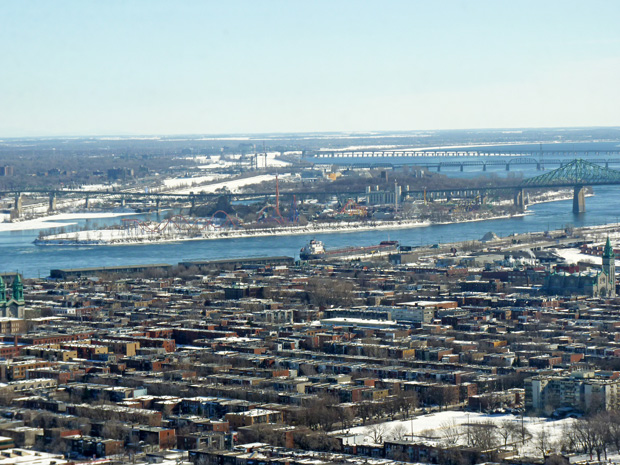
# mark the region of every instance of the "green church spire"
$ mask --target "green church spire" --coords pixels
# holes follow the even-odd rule
[[[20,275],[17,273],[14,280],[13,281],[13,299],[17,301],[22,301],[24,300],[23,291],[23,286]]]
[[[603,258],[607,258],[611,259],[615,258],[615,255],[612,247],[610,241],[609,237],[607,237],[606,245],[605,245],[603,253]]]

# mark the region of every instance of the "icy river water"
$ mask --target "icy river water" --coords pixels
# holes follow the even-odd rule
[[[581,226],[591,226],[618,222],[620,215],[619,201],[620,186],[601,186],[594,189],[594,196],[586,198],[587,212],[578,215],[572,214],[572,200],[545,203],[529,206],[527,216],[465,223],[434,225],[406,229],[340,232],[306,235],[282,236],[193,241],[140,245],[98,246],[78,247],[34,246],[33,241],[40,234],[38,230],[0,232],[0,252],[2,259],[0,270],[6,272],[19,271],[26,277],[44,277],[49,275],[50,269],[63,268],[95,267],[161,263],[176,264],[181,261],[193,259],[208,260],[238,257],[283,255],[298,257],[300,248],[312,238],[320,239],[329,248],[370,245],[389,239],[411,246],[479,239],[487,232],[492,231],[500,236],[562,228],[568,225]],[[101,226],[120,222],[123,216],[109,219],[78,220],[79,226]],[[482,175],[480,168],[473,167],[462,172],[443,170],[443,174],[450,176],[475,176]],[[514,176],[499,166],[484,173],[488,176]],[[533,167],[527,167],[522,176],[529,177],[542,174]],[[610,168],[620,168],[620,159],[610,164]],[[618,142],[607,146],[618,151]],[[133,215],[126,218],[137,218]]]

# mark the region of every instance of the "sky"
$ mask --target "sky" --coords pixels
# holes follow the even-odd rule
[[[238,134],[276,132],[349,132],[448,129],[601,126],[620,126],[620,1],[391,0],[315,0],[309,1],[223,0],[105,0],[0,0],[0,137],[175,134]]]

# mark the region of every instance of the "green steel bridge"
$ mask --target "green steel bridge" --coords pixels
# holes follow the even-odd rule
[[[563,188],[570,187],[574,188],[573,205],[573,212],[578,213],[585,212],[585,186],[610,185],[620,185],[620,171],[600,166],[594,163],[581,159],[577,159],[557,169],[544,174],[524,180],[521,184],[521,191],[516,195],[523,195],[523,189],[528,188],[552,188],[550,187]]]
[[[578,213],[585,212],[585,188],[589,186],[612,185],[620,185],[620,171],[601,166],[595,163],[581,159],[575,159],[554,170],[541,175],[526,179],[512,185],[508,184],[502,186],[479,188],[437,189],[414,189],[405,191],[403,195],[418,198],[434,198],[438,196],[455,197],[479,197],[483,202],[489,192],[514,190],[514,204],[522,208],[525,206],[525,190],[530,189],[569,188],[574,189],[573,204],[573,212]]]

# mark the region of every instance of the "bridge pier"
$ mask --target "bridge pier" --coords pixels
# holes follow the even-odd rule
[[[57,210],[57,199],[56,194],[52,192],[52,193],[49,194],[49,202],[48,211],[51,212]]]
[[[486,172],[487,170],[487,168],[486,163],[483,163],[483,171]]]
[[[464,170],[464,166],[462,163],[460,166],[460,171],[463,172]]]
[[[525,206],[525,202],[524,189],[518,189],[515,191],[514,200],[514,206],[515,206],[523,210]]]
[[[22,212],[22,194],[20,193],[16,193],[14,203],[14,207],[11,213],[11,218],[18,218],[21,216]]]
[[[437,168],[437,172],[440,172],[441,170],[441,164],[438,164]]]
[[[505,167],[506,171],[510,171],[510,163],[507,162]]]
[[[573,203],[573,213],[577,214],[579,213],[583,213],[586,211],[585,200],[585,190],[584,186],[575,186],[574,190]]]
[[[87,196],[86,195],[85,200],[84,208],[87,209],[89,208],[89,197]]]
[[[156,212],[160,212],[160,206],[161,200],[160,198],[156,198],[155,202],[156,208]]]

